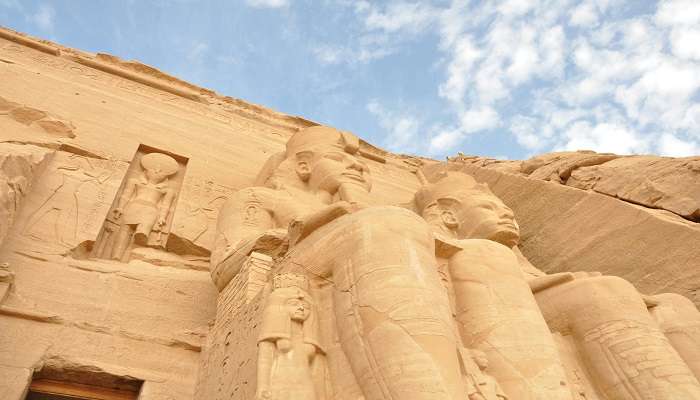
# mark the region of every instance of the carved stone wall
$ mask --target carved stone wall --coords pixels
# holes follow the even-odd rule
[[[270,260],[253,252],[242,271],[219,293],[211,280],[209,265],[219,211],[228,197],[251,184],[269,156],[284,150],[286,141],[296,132],[315,123],[213,93],[136,62],[126,62],[105,54],[88,54],[0,29],[0,219],[0,394],[1,399],[22,400],[32,376],[89,377],[99,382],[143,381],[140,400],[252,399],[256,390],[259,336],[264,310],[271,293]],[[522,229],[522,250],[534,265],[548,272],[588,270],[626,277],[644,294],[672,291],[698,300],[697,244],[700,234],[695,222],[608,196],[541,180],[569,174],[566,166],[531,179],[515,172],[514,164],[502,163],[498,169],[466,163],[439,164],[435,161],[392,155],[363,142],[352,153],[371,173],[373,185],[368,205],[407,205],[421,184],[417,170],[458,169],[485,183],[514,210]],[[171,188],[174,199],[154,242],[149,235],[143,246],[131,247],[129,257],[113,260],[97,255],[108,224],[121,224],[113,214],[128,184],[146,171],[139,160],[150,153],[170,154],[179,164],[169,186],[156,187],[165,195]],[[341,342],[331,285],[315,282],[310,290],[319,316],[320,335],[313,351],[324,356],[333,400],[357,400],[363,397]],[[552,330],[569,386],[555,389],[576,399],[600,399],[569,332]],[[417,217],[406,210],[384,207],[401,222],[418,224]],[[638,368],[646,375],[665,373],[661,364],[650,363],[652,369]],[[398,378],[406,374],[392,366],[386,374]],[[365,307],[365,319],[384,318]],[[423,376],[423,368],[415,368],[412,376]],[[387,348],[400,349],[395,343],[385,343]],[[450,354],[449,363],[461,362]]]
[[[250,185],[270,154],[280,151],[293,132],[315,123],[279,113],[192,85],[135,62],[126,62],[104,54],[95,55],[30,38],[0,28],[0,216],[0,300],[0,399],[21,399],[33,374],[45,367],[67,371],[101,371],[114,377],[125,376],[144,381],[140,399],[193,399],[201,349],[210,324],[216,319],[217,293],[209,275],[209,258],[219,209],[229,194]],[[130,167],[143,145],[189,161],[179,178],[175,206],[167,224],[169,232],[165,248],[154,246],[134,248],[128,263],[94,258],[90,254],[124,182],[131,177]],[[376,171],[374,203],[406,203],[419,183],[414,175],[415,166],[362,142],[360,149],[367,164]],[[246,340],[252,340],[251,352],[255,351],[255,333]],[[11,172],[6,169],[10,158]]]

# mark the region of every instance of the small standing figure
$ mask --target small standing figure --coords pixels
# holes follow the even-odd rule
[[[268,299],[264,312],[260,335],[258,339],[258,363],[256,400],[324,400],[326,391],[325,386],[325,366],[323,362],[323,351],[318,341],[318,330],[317,317],[312,300],[307,291],[308,281],[305,276],[289,273],[276,275],[273,280],[273,290]]]
[[[469,372],[469,400],[508,400],[506,395],[495,378],[487,373],[486,370],[488,367],[488,360],[484,352],[472,349],[470,352],[474,361],[478,367],[480,371],[473,371]]]
[[[144,172],[141,177],[129,179],[120,197],[116,208],[112,210],[114,220],[120,225],[114,239],[111,255],[111,259],[123,261],[131,243],[143,246],[147,246],[152,232],[162,233],[168,220],[175,195],[175,190],[167,178],[178,172],[179,166],[176,160],[166,154],[158,153],[150,153],[143,156],[140,162]]]

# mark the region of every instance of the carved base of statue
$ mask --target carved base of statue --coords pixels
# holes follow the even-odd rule
[[[578,279],[540,291],[536,295],[541,310],[552,330],[561,332],[572,336],[597,387],[608,398],[625,400],[652,399],[657,400],[700,399],[700,385],[691,371],[671,345],[649,313],[645,304],[638,292],[630,283],[620,278],[608,276],[599,276]]]

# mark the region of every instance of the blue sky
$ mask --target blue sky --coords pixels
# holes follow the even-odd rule
[[[220,93],[350,131],[379,146],[398,152],[442,158],[460,152],[491,157],[521,159],[546,151],[586,149],[624,154],[647,153],[677,156],[700,155],[700,0],[561,0],[443,1],[257,0],[203,1],[176,0],[126,1],[65,1],[0,0],[0,25],[92,52],[102,52],[140,61]]]

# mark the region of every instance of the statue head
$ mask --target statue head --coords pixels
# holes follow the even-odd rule
[[[159,153],[150,153],[145,155],[141,159],[141,166],[143,167],[145,176],[150,182],[157,183],[161,182],[178,171],[179,165],[175,159],[165,154]]]
[[[519,240],[519,228],[515,220],[512,210],[490,191],[487,185],[478,183],[471,177],[465,174],[457,172],[450,172],[439,177],[436,182],[423,186],[416,194],[414,199],[417,210],[429,224],[447,234],[460,239],[470,239],[477,238],[493,240],[509,247],[515,246]]]
[[[417,191],[414,197],[414,202],[419,213],[429,224],[443,233],[446,233],[451,236],[457,236],[457,231],[460,225],[459,217],[459,213],[461,206],[460,194],[466,191],[470,192],[477,184],[473,178],[465,174],[459,173],[442,174],[437,182],[426,184]]]
[[[257,184],[271,186],[295,185],[311,191],[324,191],[334,195],[342,185],[351,185],[361,187],[368,192],[372,186],[368,166],[358,158],[359,144],[359,139],[351,133],[339,131],[333,128],[321,126],[314,126],[302,130],[294,134],[287,143],[285,152],[273,156],[258,177]]]
[[[263,314],[263,319],[258,342],[266,340],[291,339],[292,322],[302,323],[304,342],[315,346],[321,349],[318,339],[318,323],[313,300],[308,291],[308,281],[305,276],[292,273],[284,273],[273,277],[273,289],[268,298]]]

